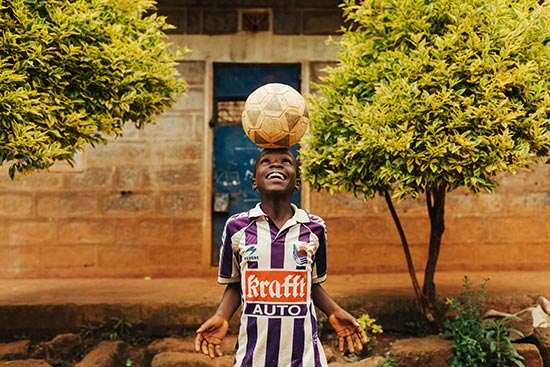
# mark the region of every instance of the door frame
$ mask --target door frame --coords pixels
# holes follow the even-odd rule
[[[204,107],[204,111],[202,149],[203,154],[202,165],[203,169],[202,196],[202,233],[201,262],[209,271],[213,273],[217,271],[217,266],[211,265],[212,249],[213,242],[212,235],[212,229],[213,223],[211,210],[213,202],[212,198],[213,188],[212,175],[213,177],[213,159],[214,151],[213,147],[214,135],[213,129],[209,125],[213,117],[214,107],[213,103],[214,99],[214,64],[220,62],[240,64],[269,64],[269,62],[257,60],[252,61],[222,60],[206,60],[205,70],[206,74],[204,85],[205,96]],[[283,61],[273,62],[273,64],[300,64],[301,76],[300,85],[301,93],[308,94],[310,91],[309,85],[310,81],[310,65],[309,61],[299,60],[287,60]],[[301,190],[301,208],[310,211],[310,186],[304,181],[302,181]]]

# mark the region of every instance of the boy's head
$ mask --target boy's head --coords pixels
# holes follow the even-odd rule
[[[289,149],[284,148],[278,149],[265,149],[261,151],[255,163],[254,170],[254,177],[252,181],[252,186],[254,190],[258,189],[262,193],[276,192],[293,194],[292,192],[299,189],[301,184],[299,166],[297,159]]]

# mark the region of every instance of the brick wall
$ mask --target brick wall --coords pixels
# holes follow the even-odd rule
[[[184,274],[204,274],[211,270],[201,263],[203,222],[201,182],[207,181],[202,165],[202,138],[204,134],[204,93],[202,89],[205,77],[204,62],[187,61],[180,64],[179,69],[193,91],[163,115],[158,125],[139,130],[130,125],[125,127],[123,138],[110,140],[108,144],[86,149],[82,158],[82,167],[70,169],[63,165],[57,165],[48,172],[35,173],[14,182],[9,180],[6,167],[0,171],[0,277],[81,277],[104,276],[180,276]]]
[[[495,194],[472,194],[461,188],[448,194],[446,202],[446,229],[443,237],[438,271],[486,271],[488,276],[495,271],[524,270],[545,271],[550,257],[550,179],[550,166],[542,164],[529,173],[523,172],[516,175],[502,174],[499,179],[500,185]],[[402,272],[407,270],[399,236],[384,199],[378,197],[365,203],[349,194],[338,194],[331,196],[323,192],[311,193],[311,211],[324,217],[328,227],[330,268],[338,272]],[[395,204],[408,238],[417,271],[423,271],[427,257],[429,236],[429,220],[427,214],[425,197],[415,200],[406,200]]]
[[[49,172],[36,173],[15,182],[9,180],[6,167],[0,167],[0,277],[72,277],[213,276],[217,270],[209,265],[211,243],[210,232],[212,133],[208,126],[212,108],[212,65],[216,62],[251,62],[302,63],[302,90],[308,93],[310,80],[317,80],[325,64],[335,62],[336,50],[325,45],[326,35],[317,35],[321,21],[311,21],[311,14],[331,18],[339,11],[333,1],[272,1],[174,0],[159,2],[160,10],[173,18],[179,10],[185,14],[175,18],[184,27],[170,36],[174,44],[188,46],[194,51],[180,63],[179,70],[190,86],[189,95],[160,117],[158,126],[147,126],[142,132],[128,125],[122,138],[110,140],[108,144],[86,149],[79,165],[74,170],[60,164]],[[502,175],[496,194],[473,195],[461,189],[449,194],[447,199],[446,226],[438,270],[469,271],[477,270],[546,270],[550,249],[550,166],[542,164],[534,168],[534,172]],[[349,194],[328,195],[324,192],[311,192],[305,187],[302,200],[304,208],[325,218],[329,233],[329,267],[331,273],[362,272],[406,272],[404,257],[394,224],[383,200],[378,198],[365,203]],[[421,197],[418,201],[406,200],[396,205],[407,233],[418,271],[422,270],[426,259],[429,230],[425,201]],[[254,33],[236,31],[231,23],[220,25],[226,18],[221,14],[244,8],[265,7],[272,8],[273,24],[271,31]],[[228,28],[228,33],[208,29],[217,25]],[[321,26],[336,29],[340,25],[327,21]],[[206,16],[219,17],[211,26]],[[216,12],[207,12],[208,5]]]

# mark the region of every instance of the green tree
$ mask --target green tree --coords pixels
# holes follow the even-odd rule
[[[176,97],[186,92],[187,86],[183,79],[177,78],[176,59],[180,54],[166,40],[165,30],[170,28],[164,17],[156,16],[153,0],[0,0],[0,165],[9,164],[9,173],[12,179],[17,171],[21,174],[50,167],[57,160],[67,160],[70,164],[75,153],[85,145],[105,142],[105,136],[121,136],[125,122],[133,122],[137,128],[142,128],[175,102]]]
[[[327,74],[316,87],[319,91],[312,99],[311,129],[301,153],[305,176],[313,188],[339,192],[351,192],[368,200],[378,194],[385,197],[400,234],[416,297],[426,316],[434,316],[436,293],[434,278],[444,228],[445,193],[464,186],[472,192],[494,191],[497,173],[527,168],[539,157],[548,156],[550,144],[549,112],[550,108],[550,49],[549,6],[529,0],[366,0],[359,3],[353,0],[345,0],[341,7],[348,26],[338,40],[332,40],[339,48],[337,65],[326,68]],[[426,195],[431,232],[423,286],[420,290],[406,238],[391,199],[415,198]]]

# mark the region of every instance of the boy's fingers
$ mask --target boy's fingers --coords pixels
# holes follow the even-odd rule
[[[349,336],[347,337],[346,338],[348,346],[348,350],[352,353],[354,353],[355,352],[354,347],[353,337]]]
[[[201,349],[203,354],[208,356],[209,355],[208,344],[207,340],[203,340],[201,347]]]
[[[339,337],[339,351],[342,352],[344,351],[344,339],[343,337]]]
[[[363,345],[361,341],[360,336],[356,334],[353,335],[355,345],[356,345],[359,352],[361,352],[363,349]]]
[[[211,359],[214,359],[215,357],[215,346],[213,344],[209,343],[208,346],[208,352],[209,352],[208,354]]]
[[[359,328],[359,331],[361,343],[366,344],[368,341],[367,336],[365,332],[362,328]]]
[[[200,353],[201,345],[203,338],[202,334],[198,334],[195,339],[195,351]]]
[[[216,345],[215,348],[216,353],[218,357],[222,357],[223,355],[221,345]]]

